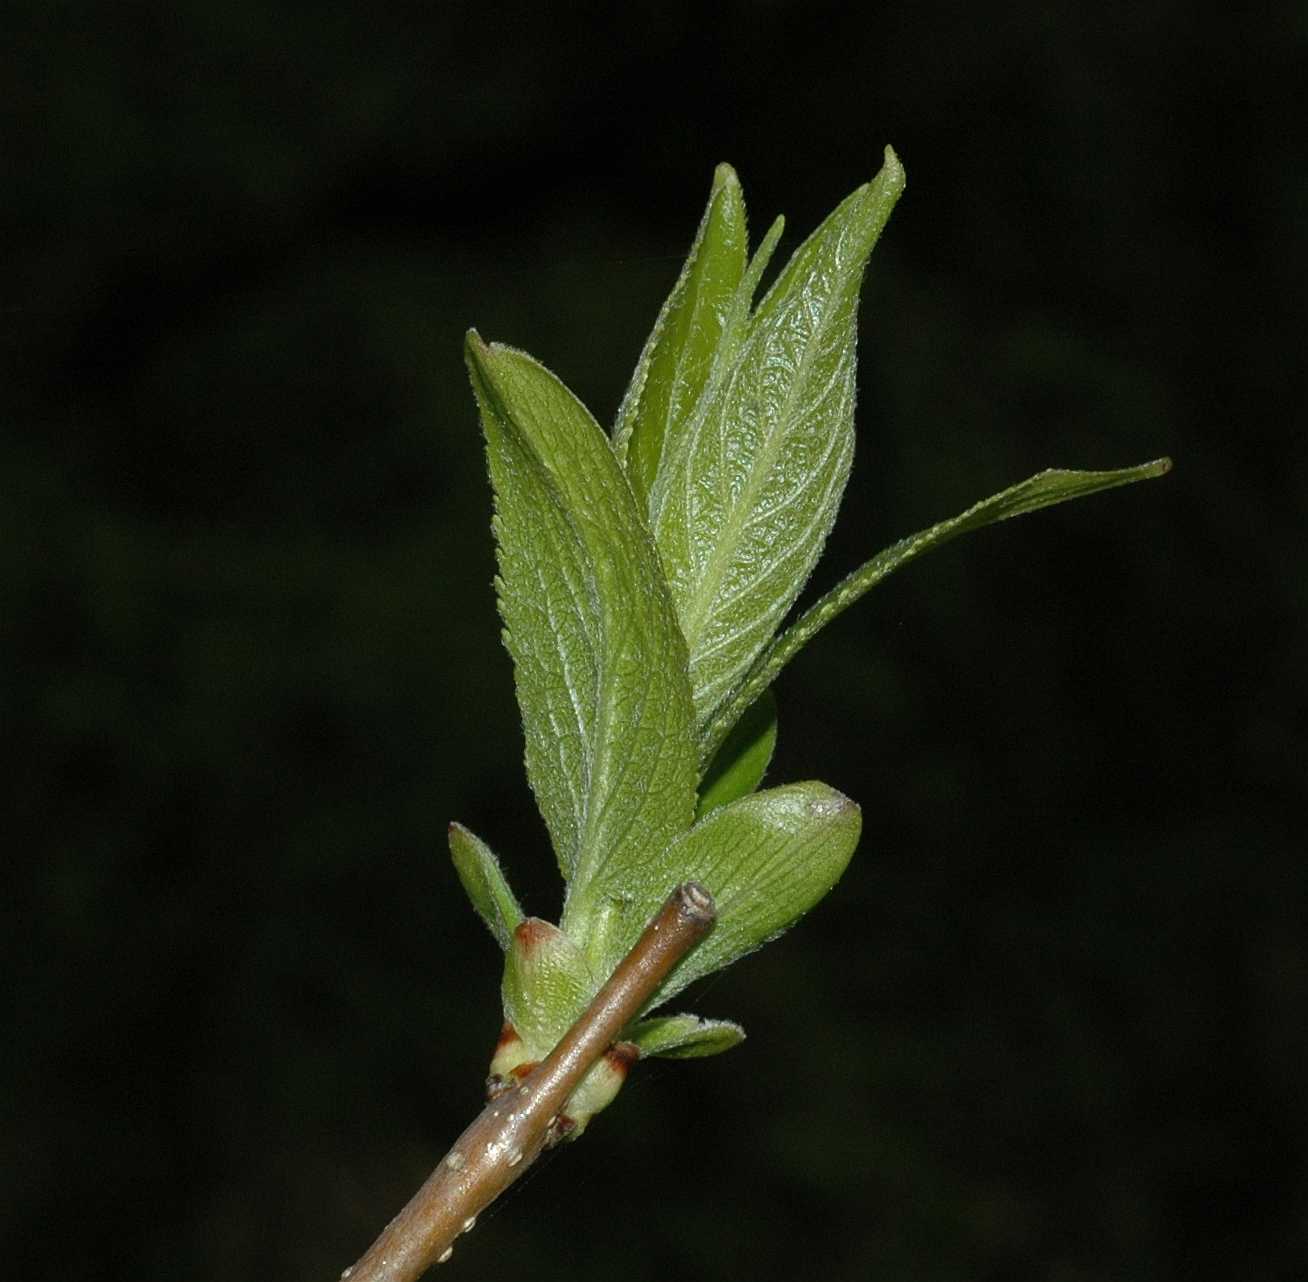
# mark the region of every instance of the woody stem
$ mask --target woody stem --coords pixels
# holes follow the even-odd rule
[[[656,993],[666,976],[712,927],[717,913],[710,892],[696,881],[678,885],[574,1025],[521,1085],[492,1100],[460,1137],[418,1191],[355,1265],[340,1275],[349,1282],[415,1282],[431,1264],[448,1261],[456,1238],[471,1228],[477,1215],[526,1171],[544,1147],[550,1125],[589,1069]]]

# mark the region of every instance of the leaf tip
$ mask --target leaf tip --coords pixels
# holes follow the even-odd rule
[[[514,946],[524,959],[533,959],[544,949],[555,946],[561,934],[558,928],[540,918],[526,917],[512,931]]]
[[[716,195],[725,188],[740,188],[740,183],[735,170],[729,163],[721,162],[715,167],[713,181],[711,189],[711,197]]]
[[[469,328],[465,336],[464,352],[465,362],[470,372],[475,390],[489,383],[488,359],[491,353],[490,345],[486,344],[475,328]]]
[[[812,817],[816,819],[838,819],[847,816],[856,817],[861,815],[861,808],[852,799],[836,790],[829,787],[809,799],[808,808]]]
[[[892,145],[886,143],[883,154],[883,166],[889,178],[895,181],[902,187],[906,181],[906,173],[900,160]]]

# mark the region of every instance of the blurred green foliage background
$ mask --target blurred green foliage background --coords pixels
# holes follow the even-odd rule
[[[498,848],[530,911],[556,916],[559,883],[523,779],[509,665],[496,640],[488,488],[459,346],[466,326],[539,355],[607,421],[689,241],[719,159],[740,170],[756,229],[784,210],[790,248],[895,145],[910,179],[865,287],[856,472],[815,591],[879,547],[1047,465],[1110,467],[1173,454],[1170,478],[994,529],[910,568],[834,627],[783,677],[776,781],[821,776],[863,803],[864,844],[838,892],[790,936],[691,996],[690,1009],[743,1020],[751,1040],[720,1060],[639,1068],[619,1104],[458,1247],[458,1277],[1040,1280],[1297,1279],[1308,1251],[1308,877],[1304,862],[1305,638],[1305,8],[1285,2],[1236,18],[1164,0],[1098,10],[1067,3],[599,5],[16,3],[6,5],[0,568],[5,740],[0,1233],[8,1276],[18,1279],[331,1279],[363,1249],[474,1112],[497,1023],[498,953],[462,900],[443,845],[447,820],[464,820]]]

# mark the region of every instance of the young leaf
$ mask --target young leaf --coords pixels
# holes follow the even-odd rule
[[[692,822],[697,773],[685,652],[652,542],[607,439],[581,403],[550,372],[522,352],[484,343],[473,333],[466,351],[482,418],[496,500],[495,526],[499,557],[499,598],[524,726],[528,775],[569,887],[568,929],[584,940],[591,901],[585,893],[591,879],[610,865],[619,870],[661,849]]]
[[[957,537],[995,523],[1112,488],[1163,475],[1171,469],[1171,459],[1162,458],[1141,465],[1109,471],[1082,471],[1049,469],[980,502],[955,517],[933,525],[886,548],[850,574],[813,605],[763,651],[740,686],[718,712],[703,738],[710,751],[725,741],[734,722],[773,682],[782,669],[823,627],[898,568]]]
[[[474,907],[489,928],[502,949],[507,949],[513,931],[523,919],[523,914],[503,874],[495,855],[483,841],[463,825],[451,822],[448,831],[449,846],[458,877]]]
[[[715,898],[718,916],[714,929],[670,976],[652,1006],[664,1002],[694,980],[724,967],[778,935],[823,898],[843,873],[857,844],[862,818],[856,804],[824,783],[812,782],[782,786],[747,796],[711,812],[682,837],[627,876],[622,883],[607,887],[615,900],[621,900],[622,929],[608,935],[608,955],[596,968],[604,974],[627,950],[671,886],[692,878],[704,884]]]
[[[716,169],[710,200],[680,276],[660,312],[621,405],[614,430],[614,448],[639,502],[643,504],[656,476],[664,445],[698,400],[708,375],[747,257],[747,224],[739,181],[730,166],[723,164]]]
[[[657,483],[658,477],[670,461],[681,457],[688,427],[714,400],[734,366],[750,322],[750,313],[758,286],[784,231],[785,219],[778,216],[767,231],[745,270],[725,311],[716,347],[704,375],[697,400],[686,399],[679,407],[683,412],[677,417],[669,417],[657,468],[649,483],[650,489]]]
[[[761,304],[728,374],[710,387],[673,456],[665,460],[650,496],[651,521],[688,648],[697,726],[702,734],[717,708],[762,649],[804,585],[834,519],[852,459],[856,316],[859,287],[866,261],[905,184],[903,170],[889,148],[878,177],[848,197],[795,254]]]
[[[775,748],[777,733],[777,711],[775,699],[770,691],[765,691],[738,720],[713,758],[701,785],[696,817],[701,818],[712,810],[755,791],[762,781]]]
[[[628,1030],[627,1038],[639,1048],[643,1057],[687,1058],[704,1057],[721,1053],[738,1045],[746,1038],[740,1025],[730,1021],[710,1020],[687,1014],[646,1018]]]
[[[507,954],[502,986],[502,999],[506,1023],[491,1063],[491,1082],[501,1088],[514,1082],[545,1058],[585,1010],[600,985],[576,944],[558,928],[537,918],[527,918],[515,929]],[[623,1083],[633,1056],[630,1048],[614,1047],[589,1069],[560,1112],[560,1138],[578,1138],[591,1117],[612,1102]]]
[[[535,1061],[547,1054],[583,1011],[599,986],[578,946],[556,926],[536,918],[526,918],[515,928],[506,955],[502,986],[503,1014],[523,1043],[522,1056]]]

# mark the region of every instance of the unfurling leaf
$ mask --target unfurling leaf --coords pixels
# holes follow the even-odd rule
[[[660,473],[679,456],[685,435],[705,406],[713,401],[732,369],[747,333],[754,296],[784,230],[785,218],[778,216],[770,226],[725,305],[715,347],[707,354],[702,348],[696,352],[694,397],[688,384],[682,393],[663,407],[666,411],[655,430],[659,441],[658,459],[652,459],[652,447],[646,447],[646,466],[654,469],[643,477],[632,474],[639,465],[634,451],[625,451],[621,446],[630,421],[621,417],[615,428],[615,450],[627,471],[637,499],[648,507]],[[624,398],[624,408],[635,395],[637,386],[644,386],[645,371],[639,366]],[[698,337],[705,337],[707,326],[691,332]],[[659,336],[657,327],[649,342]],[[742,229],[744,222],[743,206],[740,215]],[[700,365],[699,359],[707,359],[707,364]]]
[[[730,1021],[704,1019],[693,1015],[657,1016],[643,1019],[627,1031],[628,1039],[638,1047],[643,1057],[694,1058],[716,1055],[739,1045],[746,1037],[740,1025]]]
[[[960,514],[896,542],[859,567],[802,614],[787,631],[775,639],[758,658],[744,680],[710,725],[703,741],[712,749],[725,740],[734,722],[773,682],[782,669],[823,627],[898,568],[957,537],[995,523],[1109,489],[1164,475],[1172,466],[1169,458],[1161,458],[1141,465],[1108,471],[1046,470],[976,504]]]
[[[748,333],[728,369],[710,383],[695,414],[664,459],[650,496],[651,521],[688,649],[695,713],[701,734],[793,604],[821,550],[836,513],[852,458],[856,319],[859,287],[866,261],[904,186],[903,171],[891,150],[878,177],[849,196],[795,253],[749,322]],[[701,766],[710,759],[701,742]]]
[[[607,438],[581,403],[550,372],[522,352],[482,341],[473,333],[467,343],[468,362],[482,417],[496,502],[500,605],[524,726],[527,771],[570,892],[563,923],[576,940],[588,939],[589,882],[611,863],[621,869],[663,848],[693,820],[697,772],[685,650],[650,536]]]
[[[507,949],[512,932],[522,920],[523,914],[493,852],[482,840],[461,824],[451,823],[447,832],[452,858],[461,883],[474,907],[486,924],[502,949]]]
[[[710,200],[680,276],[659,313],[620,408],[614,430],[614,450],[626,471],[637,500],[643,504],[652,486],[671,426],[682,422],[697,401],[707,379],[747,260],[747,224],[739,181],[729,164],[716,169]]]

